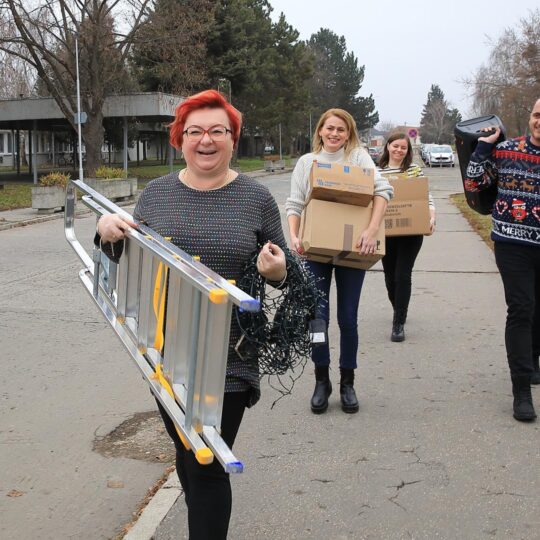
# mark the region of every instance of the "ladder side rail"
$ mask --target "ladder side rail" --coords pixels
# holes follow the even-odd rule
[[[78,240],[75,233],[75,216],[76,194],[74,185],[70,182],[66,189],[66,195],[64,221],[64,229],[66,238],[68,242],[74,250],[86,268],[93,268],[93,262],[92,258],[83,247]]]

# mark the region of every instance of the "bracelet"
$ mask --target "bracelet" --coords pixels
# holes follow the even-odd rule
[[[287,269],[285,269],[285,274],[283,278],[280,283],[275,286],[275,288],[279,288],[282,287],[285,282],[287,278]]]

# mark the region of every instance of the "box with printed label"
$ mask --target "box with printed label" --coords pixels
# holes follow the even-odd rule
[[[385,226],[386,236],[423,235],[430,234],[429,191],[429,183],[428,178],[424,177],[405,178],[401,175],[385,175],[394,189],[394,195],[392,199],[388,204],[384,220]]]
[[[366,207],[371,203],[374,192],[374,169],[370,168],[361,168],[353,165],[332,163],[332,164],[314,161],[312,165],[310,176],[310,193],[308,201],[313,199],[362,206]]]
[[[301,218],[300,235],[302,246],[306,255],[309,260],[362,269],[368,269],[381,259],[385,253],[384,230],[384,223],[380,227],[376,238],[377,242],[376,253],[368,255],[360,254],[356,245],[362,233],[368,226],[371,218],[372,207],[364,207],[318,200],[311,200],[305,208]]]

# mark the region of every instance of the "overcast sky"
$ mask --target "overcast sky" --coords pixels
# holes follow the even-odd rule
[[[517,27],[519,21],[540,5],[539,0],[452,0],[440,1],[418,0],[385,1],[341,0],[268,0],[274,9],[272,16],[275,20],[283,11],[288,22],[299,31],[301,39],[307,39],[323,26],[345,37],[348,50],[354,52],[361,65],[365,65],[365,76],[360,95],[373,94],[380,120],[397,124],[418,125],[431,84],[438,84],[451,104],[459,109],[465,119],[470,113],[470,102],[467,89],[460,81],[472,75],[481,64],[487,61],[490,49],[489,38],[496,40],[507,27]]]

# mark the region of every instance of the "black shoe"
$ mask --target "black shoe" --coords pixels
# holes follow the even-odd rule
[[[329,370],[328,366],[315,366],[316,383],[313,395],[311,399],[311,409],[314,414],[322,414],[328,409],[328,399],[332,392],[332,386],[329,377]]]
[[[346,413],[356,413],[359,409],[359,403],[354,388],[354,370],[342,368],[341,370],[340,393],[341,404],[342,410]]]
[[[540,372],[539,359],[537,356],[533,361],[534,369],[533,373],[531,377],[531,384],[536,385],[540,384]]]
[[[533,404],[530,383],[531,376],[526,375],[520,375],[516,376],[512,376],[512,389],[514,398],[513,405],[513,415],[516,420],[526,422],[535,420],[537,416]]]
[[[392,327],[391,340],[393,342],[402,342],[405,340],[404,325],[399,323],[394,323]]]
[[[407,316],[407,309],[395,309],[394,312],[392,328],[391,339],[392,342],[401,342],[405,340],[404,326]]]

